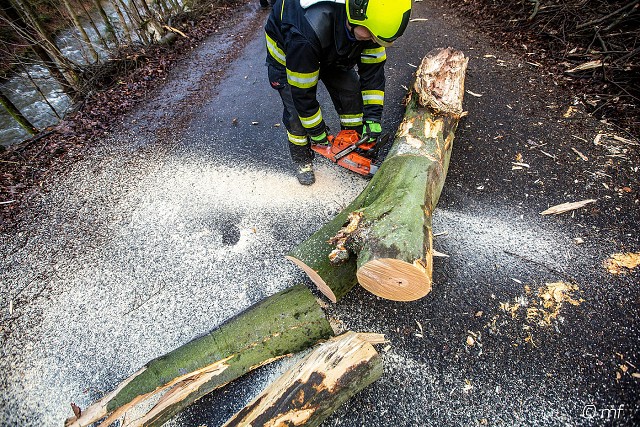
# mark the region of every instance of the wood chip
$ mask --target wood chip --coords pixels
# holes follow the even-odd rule
[[[439,252],[439,251],[434,250],[433,249],[432,254],[434,257],[448,258],[451,257],[447,254]]]
[[[611,274],[618,275],[630,272],[631,271],[640,265],[640,252],[636,253],[618,253],[611,255],[611,257],[604,262],[605,267]]]
[[[578,111],[576,107],[574,106],[569,106],[567,110],[563,115],[564,118],[569,118],[575,115],[576,112]]]
[[[640,373],[635,372],[631,374],[632,377],[638,379],[640,379]]]
[[[576,153],[583,161],[587,162],[589,160],[588,157],[576,149],[572,147],[572,151]]]
[[[571,69],[565,71],[565,73],[573,73],[601,67],[603,65],[602,60],[593,60],[595,61],[590,61],[577,66]]]
[[[409,20],[411,21],[409,22],[421,22],[428,21],[428,19],[426,18],[414,18]]]
[[[522,168],[530,168],[530,165],[526,163],[516,162],[512,162],[512,165],[515,166]]]
[[[583,207],[589,204],[598,201],[595,199],[589,199],[581,201],[565,203],[558,205],[552,207],[540,213],[541,215],[560,214],[578,209]]]
[[[631,145],[636,145],[636,146],[640,145],[640,144],[632,140],[614,135],[612,138],[617,141],[620,142]]]
[[[467,93],[475,97],[481,97],[484,95],[477,93],[473,92],[469,90],[466,90],[466,94]]]

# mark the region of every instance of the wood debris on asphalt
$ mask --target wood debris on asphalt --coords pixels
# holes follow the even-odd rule
[[[635,253],[616,253],[612,255],[604,263],[605,268],[612,274],[617,275],[625,274],[630,272],[634,269],[640,265],[640,251]]]
[[[586,162],[589,160],[588,157],[578,150],[576,148],[572,147],[571,150],[579,156],[582,160]]]
[[[571,69],[565,71],[565,73],[573,73],[601,67],[603,64],[602,60],[596,60],[592,61],[586,62],[575,67]]]
[[[565,203],[553,206],[544,211],[539,214],[544,215],[549,215],[553,214],[556,215],[579,209],[589,204],[593,203],[597,201],[597,199],[587,199],[577,202],[573,202]]]

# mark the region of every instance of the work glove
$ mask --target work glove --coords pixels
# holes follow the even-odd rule
[[[382,130],[380,123],[370,120],[366,120],[363,126],[363,130],[362,134],[369,136],[368,142],[375,142],[381,136]]]
[[[315,145],[327,145],[329,144],[328,137],[328,128],[325,128],[320,134],[316,135],[310,135],[311,143]]]

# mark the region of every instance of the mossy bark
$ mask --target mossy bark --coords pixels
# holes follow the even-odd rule
[[[444,184],[458,121],[463,116],[462,103],[467,60],[462,53],[449,48],[430,52],[423,60],[418,70],[414,84],[408,95],[405,115],[388,156],[363,192],[341,213],[291,252],[288,258],[302,268],[329,299],[335,302],[347,293],[357,282],[376,295],[393,300],[408,301],[417,299],[427,294],[431,289],[432,259],[433,252],[431,218]]]
[[[111,393],[89,407],[78,417],[67,419],[66,426],[87,426],[106,417],[101,425],[106,426],[130,413],[137,412],[137,418],[128,417],[123,426],[158,426],[201,397],[258,367],[284,356],[301,351],[333,335],[333,331],[315,297],[304,285],[298,285],[267,298],[226,322],[208,334],[194,340],[165,355],[151,361],[141,370],[123,382]],[[148,406],[153,405],[150,410],[143,410],[141,416],[139,408]]]

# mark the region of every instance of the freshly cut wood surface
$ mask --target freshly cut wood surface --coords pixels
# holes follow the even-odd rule
[[[383,335],[348,332],[320,345],[307,356],[288,370],[242,410],[237,413],[226,423],[224,427],[239,426],[259,427],[264,426],[300,426],[313,427],[318,425],[341,405],[354,395],[379,378],[383,373],[382,361],[372,344],[380,344],[385,342]]]
[[[258,367],[290,354],[298,352],[332,336],[333,331],[316,299],[306,286],[298,285],[276,294],[256,304],[209,333],[188,343],[165,355],[151,361],[146,366],[124,381],[113,391],[84,410],[74,409],[76,415],[66,420],[65,427],[83,427],[102,421],[100,426],[107,426],[120,419],[120,426],[159,426],[199,398]]]
[[[445,181],[455,133],[459,121],[465,114],[462,109],[465,74],[468,60],[461,52],[449,48],[432,51],[423,60],[416,73],[416,80],[407,98],[405,115],[388,156],[369,184],[357,198],[334,219],[293,250],[287,257],[303,269],[320,290],[335,303],[358,282],[370,292],[387,299],[402,301],[416,300],[426,295],[432,289],[433,245],[431,218]]]

